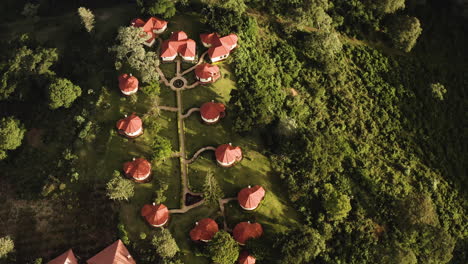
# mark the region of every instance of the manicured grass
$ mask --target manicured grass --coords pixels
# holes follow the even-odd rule
[[[219,214],[216,207],[201,206],[193,209],[184,214],[173,214],[170,221],[169,228],[171,232],[176,240],[181,250],[184,254],[184,263],[205,264],[209,263],[208,259],[203,257],[199,257],[195,256],[194,252],[197,246],[197,243],[191,240],[189,234],[190,230],[195,226],[195,222],[203,218],[209,217],[215,219]]]
[[[298,224],[299,218],[298,214],[287,201],[286,193],[281,184],[279,177],[272,171],[269,159],[262,154],[262,141],[259,135],[253,134],[246,137],[233,133],[231,116],[229,112],[229,101],[231,89],[235,89],[235,82],[228,78],[222,78],[212,85],[200,86],[188,91],[183,91],[184,108],[198,107],[205,102],[213,100],[226,104],[227,110],[227,116],[215,125],[207,125],[202,122],[199,113],[195,113],[185,120],[186,142],[187,154],[189,159],[199,148],[206,146],[216,146],[230,142],[234,145],[242,148],[244,157],[241,162],[230,168],[223,168],[217,165],[213,151],[204,152],[195,162],[189,165],[188,175],[190,188],[194,191],[198,192],[202,191],[204,179],[208,171],[213,171],[224,192],[226,197],[236,197],[238,192],[249,185],[260,185],[264,187],[267,193],[259,208],[253,211],[242,210],[236,200],[225,205],[228,226],[232,228],[239,222],[248,220],[261,223],[264,228],[265,235],[271,238],[274,234],[288,229]],[[219,63],[223,76],[231,77],[230,68],[224,63]]]

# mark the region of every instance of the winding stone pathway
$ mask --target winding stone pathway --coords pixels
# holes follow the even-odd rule
[[[200,111],[200,108],[191,108],[186,114],[181,117],[184,118],[184,119],[189,117],[193,112]]]
[[[175,107],[165,106],[159,106],[157,107],[161,110],[164,110],[173,112],[177,112],[178,110],[179,109]]]
[[[188,160],[184,160],[184,163],[189,164],[194,162],[199,156],[202,152],[209,150],[215,151],[216,149],[216,148],[212,146],[208,146],[203,148],[202,148],[197,151],[193,156],[192,158]]]

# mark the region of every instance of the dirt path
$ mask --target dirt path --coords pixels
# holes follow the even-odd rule
[[[161,110],[164,110],[174,112],[178,112],[178,109],[176,107],[164,106],[159,106],[157,107]]]
[[[228,232],[232,231],[227,226],[226,218],[225,213],[225,204],[231,201],[237,200],[237,197],[233,197],[229,198],[219,199],[219,203],[220,209],[224,219],[223,223],[224,225],[224,230]]]
[[[200,57],[196,65],[193,66],[183,72],[179,75],[177,76],[182,76],[187,74],[188,73],[192,71],[196,68],[196,66],[200,65],[204,60],[205,55],[206,57],[207,51],[205,51]]]
[[[208,146],[203,148],[202,148],[197,151],[193,156],[192,158],[188,160],[184,160],[184,163],[189,164],[194,162],[199,156],[202,152],[209,150],[215,151],[216,149],[216,148],[212,146]]]
[[[184,213],[203,204],[204,200],[198,202],[189,206],[185,206],[185,198],[187,194],[202,196],[202,193],[197,193],[190,191],[189,187],[188,170],[188,165],[196,160],[202,152],[209,150],[216,150],[216,148],[212,146],[207,146],[197,151],[190,160],[185,159],[187,158],[185,143],[184,119],[190,116],[194,112],[201,110],[198,108],[192,108],[188,110],[186,114],[183,114],[183,103],[182,92],[188,89],[192,89],[196,87],[201,83],[198,81],[189,85],[187,83],[187,79],[182,77],[192,71],[203,62],[207,52],[207,51],[201,55],[197,64],[182,72],[181,71],[181,58],[176,58],[176,72],[174,77],[169,81],[158,65],[156,68],[160,78],[160,82],[163,83],[176,93],[177,107],[163,106],[158,106],[159,109],[173,112],[177,112],[178,133],[179,145],[179,152],[173,153],[170,157],[178,157],[180,162],[182,191],[181,192],[180,208],[176,209],[171,209],[169,213]],[[224,215],[224,204],[235,198],[220,199],[220,207]],[[175,78],[183,81],[182,87],[174,87]],[[226,229],[226,223],[224,223],[225,227]]]
[[[200,108],[191,108],[191,110],[190,108],[186,114],[181,117],[184,118],[184,119],[189,117],[193,112],[200,111]]]

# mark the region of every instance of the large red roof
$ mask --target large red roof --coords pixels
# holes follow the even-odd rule
[[[225,112],[225,105],[221,103],[209,102],[207,102],[202,105],[200,109],[201,116],[206,119],[213,119],[219,116],[223,112]]]
[[[146,159],[142,158],[138,158],[134,160],[129,162],[125,162],[123,166],[123,169],[126,175],[133,178],[137,180],[143,180],[147,178],[151,171],[151,164]]]
[[[214,58],[229,54],[230,53],[230,49],[225,46],[221,45],[217,46],[213,46],[208,49],[208,55],[211,57],[209,58]]]
[[[237,224],[233,230],[233,234],[234,238],[237,242],[241,244],[245,244],[248,239],[260,237],[263,233],[263,229],[261,225],[258,223],[256,223],[242,222]]]
[[[87,261],[88,264],[137,264],[121,240],[118,240],[88,260]]]
[[[241,190],[238,194],[238,201],[241,207],[245,209],[255,209],[260,203],[264,197],[265,196],[265,192],[264,188],[258,185],[253,186],[255,187],[250,187],[250,186]]]
[[[195,72],[196,76],[200,78],[207,79],[207,78],[215,76],[219,74],[219,67],[208,63],[204,63],[197,66],[196,65]]]
[[[155,226],[160,226],[164,225],[167,221],[169,217],[169,212],[167,207],[163,204],[157,204],[157,205],[153,203],[153,204],[145,204],[141,210],[141,215],[147,220],[150,225]]]
[[[194,57],[196,54],[196,44],[194,40],[188,38],[187,34],[183,31],[173,32],[169,40],[164,41],[161,48],[161,57],[172,57],[178,54],[185,57]]]
[[[211,45],[211,46],[208,50],[208,54],[210,58],[214,58],[229,54],[233,48],[237,45],[238,37],[236,34],[230,34],[226,36],[222,37],[219,37],[216,33],[212,33],[210,34],[201,34],[200,37],[202,41],[203,42]]]
[[[218,146],[218,147],[215,152],[215,155],[218,162],[226,164],[230,164],[236,161],[240,161],[242,158],[242,152],[240,147],[234,147],[230,144],[225,144]]]
[[[215,234],[219,231],[218,224],[213,220],[209,218],[206,218],[199,220],[196,226],[190,231],[190,236],[192,240],[197,241],[201,240],[202,241],[208,241],[212,239]]]
[[[138,79],[130,74],[123,74],[118,77],[119,83],[119,88],[124,92],[131,92],[137,89],[138,89],[138,83],[139,85]]]
[[[239,256],[238,263],[241,264],[255,264],[256,260],[253,256],[250,255],[247,251],[243,251]]]
[[[134,113],[129,116],[125,118],[118,121],[117,124],[117,129],[123,131],[128,134],[134,133],[139,131],[142,127],[142,120],[137,116]]]
[[[46,263],[49,264],[78,264],[77,260],[72,250],[73,249],[70,249],[64,253],[63,254],[48,262]]]

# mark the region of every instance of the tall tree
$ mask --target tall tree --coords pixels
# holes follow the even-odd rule
[[[406,52],[410,52],[416,44],[417,40],[421,34],[422,30],[420,22],[416,17],[404,16],[396,16],[391,22],[389,26],[388,32],[391,39],[395,47],[402,50]]]
[[[172,235],[168,229],[163,229],[161,230],[155,234],[152,240],[152,244],[156,250],[157,254],[164,258],[171,258],[175,256],[180,249],[179,248],[175,240]]]
[[[30,84],[31,79],[37,79],[37,77],[44,75],[50,76],[55,74],[50,68],[58,59],[58,55],[56,49],[49,49],[40,47],[33,49],[23,43],[28,41],[28,36],[23,36],[20,41],[21,46],[12,53],[13,55],[5,65],[0,65],[0,71],[2,75],[0,86],[0,100],[9,98],[15,91],[19,98],[22,98]]]
[[[24,136],[25,130],[23,126],[20,121],[12,117],[5,117],[0,120],[0,160],[7,157],[6,150],[13,150],[19,147],[21,144]]]
[[[325,184],[324,202],[323,205],[329,216],[331,220],[340,220],[347,217],[348,214],[351,209],[350,199],[347,195],[339,193],[331,184]]]
[[[281,234],[275,244],[275,248],[278,248],[281,252],[282,260],[281,258],[281,263],[289,264],[302,263],[310,263],[320,253],[325,250],[325,241],[322,237],[317,230],[310,228],[305,227],[298,229],[293,229],[285,233]]]
[[[78,9],[78,13],[80,17],[82,25],[84,26],[87,32],[91,32],[93,30],[95,22],[95,18],[94,15],[91,10],[83,7],[79,7]]]
[[[204,199],[207,204],[216,205],[218,204],[220,198],[221,199],[224,195],[224,194],[218,182],[214,176],[214,174],[211,170],[206,173],[204,184],[203,187],[203,195]]]
[[[405,7],[405,0],[369,0],[371,4],[374,8],[380,12],[389,14],[394,13],[398,10],[400,9],[404,9]]]
[[[110,199],[115,200],[121,201],[122,200],[127,200],[127,201],[134,196],[134,183],[128,179],[124,179],[118,171],[114,171],[114,173],[112,179],[108,182],[106,186],[107,190],[107,195]]]
[[[175,4],[176,0],[137,0],[137,4],[142,8],[142,12],[146,12],[154,16],[161,16],[165,18],[170,18],[174,16],[176,12],[176,9]]]
[[[142,82],[149,83],[158,81],[159,77],[155,68],[159,65],[159,59],[156,53],[151,51],[147,52],[143,46],[143,43],[150,37],[143,32],[141,28],[131,26],[129,27],[119,27],[117,39],[118,44],[111,47],[108,51],[115,52],[116,56],[116,68],[120,69],[123,63],[126,63],[135,70],[140,72]]]
[[[211,241],[208,242],[208,248],[207,246],[208,253],[214,263],[223,264],[232,264],[238,259],[239,255],[239,246],[236,241],[232,238],[230,234],[223,230],[217,232]]]
[[[8,236],[0,238],[0,259],[4,258],[10,253],[14,250],[14,241]]]
[[[79,86],[73,84],[70,80],[62,78],[56,78],[50,85],[48,90],[49,98],[49,107],[52,109],[56,109],[60,107],[69,108],[74,101],[80,96],[82,92]]]

